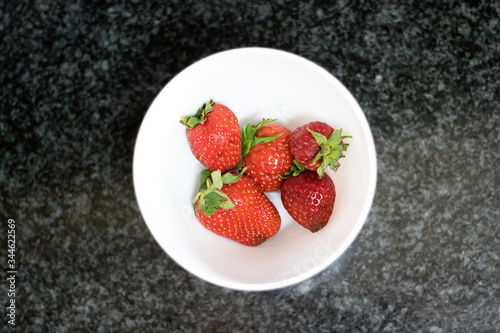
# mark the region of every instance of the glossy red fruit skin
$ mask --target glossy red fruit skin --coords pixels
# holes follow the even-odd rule
[[[293,163],[293,157],[288,143],[292,132],[283,126],[278,124],[265,124],[255,134],[256,137],[267,137],[282,133],[279,137],[270,142],[255,145],[243,159],[243,166],[247,167],[246,175],[251,177],[262,187],[265,192],[274,192],[279,191],[285,179],[279,176],[284,176],[284,173],[290,169]]]
[[[223,173],[232,169],[237,165],[241,157],[241,138],[240,127],[236,115],[228,108],[221,104],[215,103],[211,112],[207,113],[205,121],[201,124],[196,125],[193,129],[186,128],[186,135],[192,152],[195,157],[203,166],[212,171],[219,170]]]
[[[336,197],[336,192],[334,184],[331,178],[325,173],[321,179],[315,171],[306,171],[297,176],[288,178],[283,185],[281,192],[281,199],[284,207],[294,220],[304,227],[312,232],[316,232],[322,229],[328,222],[332,214]]]
[[[219,209],[208,218],[203,211],[198,208],[199,200],[195,205],[195,213],[197,218],[204,227],[218,235],[248,246],[257,246],[273,236],[279,231],[281,224],[281,218],[275,206],[267,197],[260,186],[250,177],[244,175],[235,183],[223,186],[221,191],[227,195],[237,207],[230,209]]]
[[[294,158],[303,166],[310,170],[317,170],[320,164],[318,160],[313,164],[313,160],[320,150],[321,149],[316,140],[308,130],[308,129],[321,134],[328,138],[332,135],[334,129],[326,123],[318,121],[313,121],[295,129],[292,134],[289,141],[290,149]]]

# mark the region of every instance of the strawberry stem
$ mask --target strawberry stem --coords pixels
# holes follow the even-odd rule
[[[205,122],[207,114],[213,110],[213,107],[212,107],[215,103],[212,98],[208,103],[204,103],[201,108],[198,109],[197,113],[193,116],[186,116],[181,118],[180,123],[190,129],[194,128],[195,126],[199,124],[203,124]]]

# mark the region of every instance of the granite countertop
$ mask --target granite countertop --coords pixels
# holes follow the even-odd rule
[[[500,332],[500,178],[500,2],[418,1],[402,4],[398,1],[371,2],[329,1],[250,1],[238,4],[228,1],[185,0],[181,1],[67,1],[24,0],[0,2],[0,76],[2,84],[0,103],[0,203],[2,332],[496,332]],[[318,63],[342,81],[360,103],[371,126],[377,148],[378,170],[377,192],[366,224],[350,248],[331,266],[309,280],[284,289],[264,292],[245,292],[226,289],[208,283],[188,273],[165,254],[150,233],[137,206],[132,179],[133,148],[140,124],[153,98],[172,77],[194,61],[216,52],[241,46],[261,46],[287,50]],[[13,222],[16,230],[16,262],[15,297],[9,297],[7,235]],[[15,299],[15,327],[8,323],[10,299]]]

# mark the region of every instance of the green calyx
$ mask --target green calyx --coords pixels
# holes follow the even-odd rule
[[[276,135],[267,137],[256,137],[255,134],[264,124],[269,123],[275,121],[275,119],[264,119],[260,122],[254,126],[250,124],[245,125],[242,131],[241,138],[242,136],[242,158],[246,156],[249,153],[250,149],[259,144],[270,142],[282,135],[284,133],[280,133]]]
[[[197,113],[193,116],[186,116],[181,118],[180,123],[190,129],[193,129],[196,125],[204,123],[206,119],[206,115],[210,112],[213,111],[213,106],[215,103],[212,98],[208,103],[204,103],[201,108],[198,109]]]
[[[340,167],[340,163],[337,161],[341,158],[344,157],[343,153],[349,145],[345,143],[341,143],[344,139],[348,138],[352,138],[352,136],[342,136],[342,129],[336,129],[328,139],[323,135],[317,132],[308,129],[313,136],[320,147],[320,150],[314,158],[312,162],[314,164],[318,162],[320,164],[317,170],[319,177],[323,177],[324,171],[327,167],[335,171]]]
[[[299,175],[301,173],[307,170],[306,169],[306,168],[299,163],[299,162],[294,159],[293,162],[294,163],[289,170],[284,173],[284,177],[280,175],[278,175],[280,178],[285,179],[291,176],[295,177]]]
[[[200,177],[199,191],[192,202],[194,209],[195,203],[199,200],[198,208],[203,211],[208,218],[220,208],[225,209],[230,209],[236,207],[227,195],[221,191],[223,184],[232,184],[238,181],[246,170],[245,167],[240,173],[235,175],[230,172],[226,172],[223,176],[220,171],[221,170],[213,171],[206,169],[201,172]]]
[[[341,143],[343,139],[352,138],[351,136],[341,136],[342,129],[335,130],[328,139],[323,135],[308,129],[313,136],[320,147],[320,150],[314,158],[311,164],[315,164],[320,160],[320,164],[317,170],[317,173],[320,178],[324,176],[324,171],[328,166],[335,172],[340,166],[339,159],[344,157],[343,153],[350,144]],[[308,169],[300,164],[297,160],[293,160],[293,164],[289,170],[285,174],[283,178],[287,178],[291,176],[297,176]]]

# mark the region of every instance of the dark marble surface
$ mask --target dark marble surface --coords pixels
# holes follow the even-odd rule
[[[500,1],[408,1],[406,5],[398,1],[250,1],[246,2],[189,0],[175,1],[83,1],[0,1],[0,136],[0,182],[2,301],[2,331],[39,332],[500,332],[500,176]],[[379,171],[377,193],[367,223],[354,243],[338,261],[310,280],[285,289],[255,293],[228,290],[203,282],[178,266],[160,249],[145,225],[137,206],[132,181],[132,158],[135,139],[144,114],[157,93],[176,73],[195,61],[214,52],[242,46],[266,46],[294,52],[320,64],[340,79],[359,101],[371,125],[377,147]],[[9,218],[16,220],[16,327],[7,324],[7,234]]]

